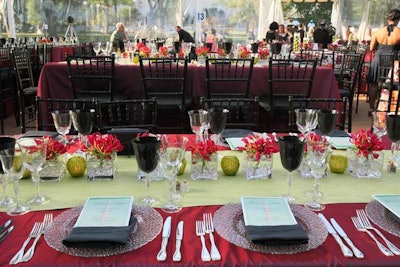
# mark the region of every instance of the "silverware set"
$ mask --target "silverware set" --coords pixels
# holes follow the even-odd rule
[[[162,239],[161,248],[157,255],[157,260],[160,261],[165,261],[167,257],[167,252],[166,250],[171,230],[171,223],[172,225],[171,219],[172,221],[171,216],[168,216],[165,220],[163,226],[162,235]],[[173,255],[173,261],[177,261],[175,262],[181,261],[182,256],[180,251],[182,238],[183,240],[184,223],[183,221],[179,221],[179,222],[176,229],[176,236],[175,251]]]
[[[197,220],[196,223],[196,235],[200,237],[202,245],[201,257],[203,261],[208,261],[212,260],[216,261],[221,260],[221,256],[219,251],[216,245],[215,244],[213,233],[214,231],[214,227],[211,213],[204,213],[203,216],[203,220]],[[211,245],[211,255],[210,252],[209,252],[205,243],[205,234],[209,234]]]
[[[22,262],[26,262],[28,261],[33,257],[36,245],[42,235],[47,227],[51,225],[53,218],[52,214],[48,213],[47,215],[46,213],[42,222],[35,222],[35,223],[30,233],[24,242],[21,248],[20,249],[9,262],[10,265],[14,265]],[[34,239],[32,244],[30,248],[25,252],[25,249],[29,243],[31,239]]]
[[[10,218],[4,225],[0,226],[0,243],[4,240],[5,240],[8,235],[13,231],[14,227],[15,226],[11,225],[12,221]]]

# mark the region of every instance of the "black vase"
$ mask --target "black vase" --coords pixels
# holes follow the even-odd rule
[[[318,128],[320,132],[324,135],[328,135],[332,133],[335,128],[336,124],[337,113],[339,113],[335,110],[319,110],[318,113]]]
[[[281,163],[284,168],[290,172],[296,170],[300,166],[304,152],[305,142],[301,140],[298,136],[282,136],[278,138],[279,143]]]
[[[400,115],[389,115],[388,114],[386,123],[387,127],[387,133],[388,137],[392,142],[396,142],[400,141]]]

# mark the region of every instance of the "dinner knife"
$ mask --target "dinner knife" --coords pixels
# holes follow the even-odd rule
[[[162,234],[162,241],[161,248],[158,254],[157,255],[157,260],[161,261],[165,261],[167,256],[166,249],[168,241],[170,235],[171,227],[171,216],[168,216],[165,220],[164,222]]]
[[[334,218],[331,218],[330,221],[332,225],[339,235],[345,240],[352,250],[356,258],[364,258],[364,254],[356,247],[347,235],[342,228],[336,221]]]
[[[182,221],[181,220],[178,224],[176,231],[176,241],[175,252],[173,256],[173,261],[180,261],[181,259],[181,251],[180,253],[181,242],[183,238],[183,228],[184,222]]]
[[[0,234],[0,243],[5,240],[7,236],[11,233],[12,230],[13,232],[14,227],[13,225],[10,227],[5,231]]]
[[[322,220],[327,228],[328,231],[334,238],[339,245],[341,249],[344,256],[347,257],[351,257],[353,256],[353,252],[344,244],[342,240],[336,232],[329,222],[322,213],[319,213],[318,215]]]
[[[5,225],[0,226],[0,233],[1,233],[11,224],[12,220],[10,219],[3,224]]]

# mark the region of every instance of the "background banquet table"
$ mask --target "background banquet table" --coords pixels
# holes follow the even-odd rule
[[[72,92],[70,88],[70,82],[68,78],[68,70],[66,62],[56,62],[46,63],[42,69],[38,84],[38,96],[46,98],[72,98]],[[126,98],[139,98],[143,97],[143,90],[139,65],[131,64],[121,65],[116,63],[115,70],[115,93]],[[335,77],[332,68],[325,66],[319,66],[316,70],[315,76],[311,93],[311,97],[320,98],[339,98],[340,96]],[[199,66],[191,63],[188,68],[187,91],[187,95],[198,98],[202,96],[206,96],[206,73],[205,66]],[[250,97],[259,96],[265,96],[269,94],[268,89],[268,66],[260,66],[254,67],[252,77],[250,88]],[[286,90],[295,92],[296,89],[291,83]]]
[[[172,231],[167,250],[169,256],[165,262],[157,262],[156,256],[161,244],[161,237],[160,233],[148,244],[140,248],[123,254],[105,257],[78,257],[65,254],[52,249],[42,238],[39,242],[33,260],[23,265],[30,266],[195,266],[261,266],[265,265],[282,266],[398,266],[400,256],[387,257],[380,253],[375,244],[365,233],[356,231],[350,219],[358,208],[365,208],[366,204],[372,201],[371,194],[386,193],[399,193],[398,175],[386,173],[379,179],[357,179],[346,174],[331,174],[321,180],[321,189],[326,195],[327,208],[323,212],[327,218],[334,217],[365,255],[365,259],[345,258],[341,253],[339,247],[330,235],[321,246],[312,250],[294,254],[275,255],[268,253],[253,252],[232,244],[216,233],[215,238],[222,255],[222,261],[203,263],[200,258],[201,244],[199,239],[195,234],[195,219],[201,219],[204,212],[214,213],[224,205],[231,203],[239,203],[240,196],[280,196],[287,191],[286,172],[281,166],[279,154],[275,154],[274,158],[272,179],[262,180],[246,180],[239,169],[237,176],[225,176],[219,167],[219,180],[190,180],[190,162],[184,174],[179,180],[188,180],[190,188],[189,192],[184,194],[180,203],[184,206],[184,210],[172,215]],[[0,244],[2,254],[0,265],[5,266],[22,244],[35,221],[41,221],[45,213],[51,212],[56,216],[73,207],[81,206],[88,196],[103,196],[126,195],[139,199],[145,195],[145,184],[137,179],[137,168],[135,158],[126,156],[118,156],[118,175],[113,181],[89,181],[85,178],[73,178],[67,175],[59,182],[40,183],[42,193],[52,198],[50,203],[34,208],[35,211],[12,219],[16,228],[5,241]],[[183,255],[182,262],[176,263],[171,260],[174,248],[176,226],[180,219],[185,221],[182,249]],[[312,189],[313,179],[302,179],[296,176],[292,188],[292,194],[299,198],[299,204],[308,200],[304,193]],[[150,193],[166,201],[169,181],[158,181],[151,184]],[[35,191],[32,181],[24,179],[21,183],[22,200],[26,201]],[[223,155],[236,155],[241,159],[241,152],[227,150],[219,152],[219,161]],[[388,239],[400,247],[400,237],[384,232]],[[161,210],[163,202],[155,207],[164,220],[168,215]],[[10,217],[4,212],[0,212],[0,223],[3,223]],[[190,161],[190,154],[186,153],[186,158]],[[334,153],[346,153],[343,151],[335,151]],[[209,248],[208,236],[207,243]]]

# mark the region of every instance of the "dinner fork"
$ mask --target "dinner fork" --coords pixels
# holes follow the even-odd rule
[[[32,245],[31,246],[26,252],[22,258],[21,262],[25,262],[30,260],[33,256],[36,245],[42,234],[44,234],[45,229],[52,223],[52,213],[46,213],[44,217],[40,230],[40,232],[35,238]]]
[[[20,263],[24,254],[24,251],[29,242],[31,238],[36,238],[36,236],[40,234],[40,230],[42,223],[38,222],[36,222],[31,230],[30,234],[28,236],[20,249],[9,262],[10,265],[14,265]]]
[[[394,254],[389,250],[380,242],[379,242],[373,234],[361,224],[359,217],[351,217],[353,223],[358,231],[366,232],[375,242],[382,253],[387,256],[394,256]]]
[[[196,221],[196,235],[200,237],[202,245],[201,257],[203,261],[210,261],[211,259],[211,257],[206,247],[205,243],[204,234],[205,236],[204,223],[203,221]]]
[[[356,210],[357,215],[360,219],[361,224],[367,229],[370,229],[375,231],[384,241],[390,250],[396,255],[400,255],[400,249],[397,247],[384,236],[378,228],[373,227],[366,214],[364,210],[360,209]]]
[[[214,260],[221,260],[221,256],[219,251],[215,243],[213,234],[214,230],[213,222],[211,213],[204,213],[203,215],[204,227],[205,233],[208,233],[210,237],[211,247],[211,259]]]

